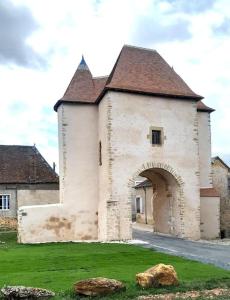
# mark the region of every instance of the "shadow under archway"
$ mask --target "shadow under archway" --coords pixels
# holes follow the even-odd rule
[[[133,214],[136,218],[136,222],[152,225],[154,232],[168,234],[183,237],[182,223],[183,217],[181,208],[182,198],[182,189],[180,184],[173,174],[162,168],[155,167],[153,168],[146,169],[140,172],[138,178],[143,177],[147,179],[133,186],[135,190],[133,200]]]

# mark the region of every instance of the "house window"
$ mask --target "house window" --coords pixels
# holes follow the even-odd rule
[[[9,210],[10,208],[10,195],[0,195],[0,210]]]
[[[136,198],[136,213],[142,213],[142,198],[138,196]]]
[[[153,146],[159,146],[163,144],[163,139],[164,141],[163,136],[164,138],[163,132],[163,128],[161,127],[157,127],[151,126],[149,130],[149,134],[148,137],[150,141],[150,144]]]
[[[153,145],[157,145],[161,144],[161,131],[159,130],[152,130],[152,143]]]

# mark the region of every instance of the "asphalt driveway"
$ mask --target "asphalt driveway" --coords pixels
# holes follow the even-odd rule
[[[230,270],[230,245],[223,245],[211,243],[190,241],[173,237],[157,235],[151,232],[133,228],[133,239],[140,240],[146,242],[146,244],[140,244],[144,247],[152,249],[169,254],[179,256],[206,263],[210,263],[222,268]]]

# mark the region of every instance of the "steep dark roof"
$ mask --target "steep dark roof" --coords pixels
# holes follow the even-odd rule
[[[108,90],[112,90],[158,96],[179,98],[184,99],[200,101],[203,97],[193,92],[178,74],[167,63],[155,50],[125,45],[122,49],[114,66],[109,76],[100,78],[93,78],[87,65],[83,59],[79,65],[63,97],[54,105],[55,111],[62,102],[73,103],[82,103],[89,104],[98,103]],[[202,104],[200,104],[200,111],[204,111],[211,112],[211,109]]]
[[[184,98],[201,99],[202,97],[194,93],[176,72],[168,64],[158,53],[157,51],[143,48],[125,45],[122,49],[113,69],[106,84],[106,88],[111,89],[116,89],[128,91],[139,92],[156,95],[171,96]]]
[[[42,156],[39,152],[35,146],[29,146],[7,145],[0,145],[0,183],[58,183],[58,176]]]
[[[210,112],[210,113],[215,111],[215,110],[205,105],[202,101],[198,101],[197,104],[197,110],[203,112]]]
[[[212,165],[216,160],[220,160],[219,161],[228,171],[230,171],[230,167],[218,156],[214,156],[216,157],[212,157]]]

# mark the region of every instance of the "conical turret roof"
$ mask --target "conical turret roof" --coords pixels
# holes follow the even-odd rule
[[[83,56],[82,55],[82,59],[74,75],[61,100],[69,101],[90,102],[94,102],[95,100],[94,86],[93,79],[92,75],[85,61]]]

